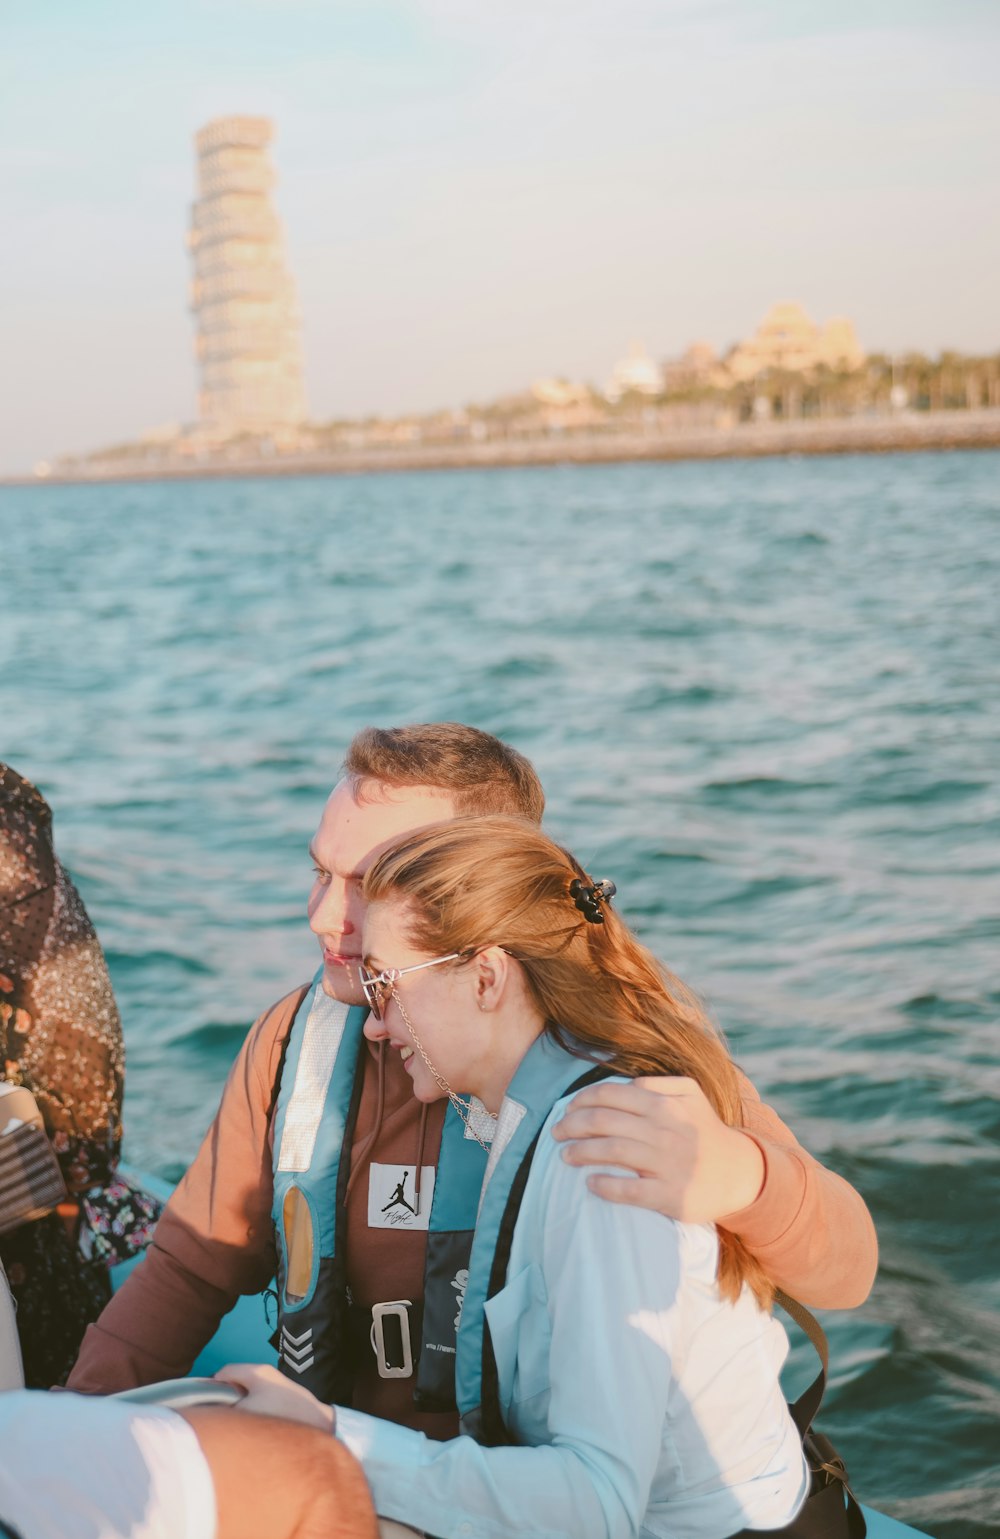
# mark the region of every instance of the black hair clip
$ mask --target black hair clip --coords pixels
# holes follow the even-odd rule
[[[601,908],[601,904],[610,900],[616,893],[616,885],[610,880],[606,879],[589,885],[580,879],[574,879],[570,884],[569,893],[578,909],[590,923],[603,924],[604,918]]]

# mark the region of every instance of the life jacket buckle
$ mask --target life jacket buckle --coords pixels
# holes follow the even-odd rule
[[[379,1376],[384,1379],[407,1378],[413,1375],[413,1358],[409,1322],[409,1311],[412,1307],[412,1301],[407,1300],[378,1303],[372,1306],[372,1325],[370,1335],[371,1344],[376,1357]],[[392,1366],[386,1349],[384,1321],[387,1317],[395,1317],[399,1323],[403,1362],[401,1366]]]

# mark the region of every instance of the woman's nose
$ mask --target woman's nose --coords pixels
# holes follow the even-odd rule
[[[380,1020],[370,1010],[363,1027],[363,1032],[368,1041],[377,1042],[385,1039],[389,1036],[384,1023]]]

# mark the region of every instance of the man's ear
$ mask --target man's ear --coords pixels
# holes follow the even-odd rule
[[[501,947],[491,946],[478,953],[476,957],[477,970],[475,979],[477,1004],[481,1010],[488,1011],[496,1009],[504,998],[511,978],[512,959]]]

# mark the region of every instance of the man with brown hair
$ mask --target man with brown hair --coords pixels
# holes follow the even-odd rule
[[[361,1036],[365,1012],[359,973],[363,926],[362,878],[379,853],[404,833],[460,814],[493,812],[541,821],[545,795],[530,762],[493,736],[456,723],[363,730],[354,739],[310,847],[316,873],[307,912],[322,953],[322,974],[274,1005],[254,1025],[227,1081],[220,1108],[200,1151],[167,1207],[147,1256],[89,1331],[69,1387],[102,1393],[185,1373],[240,1294],[262,1291],[278,1270],[280,1367],[314,1393],[447,1439],[457,1431],[451,1376],[467,1256],[485,1158],[473,1115],[468,1133],[443,1103],[417,1103],[401,1056]],[[746,1081],[744,1131],[723,1126],[693,1081],[652,1080],[616,1089],[625,1099],[596,1100],[568,1120],[570,1159],[630,1164],[641,1176],[602,1195],[658,1208],[671,1217],[721,1222],[758,1255],[776,1284],[819,1307],[850,1307],[866,1297],[875,1271],[874,1230],[862,1199],[846,1182],[814,1161]],[[412,1173],[413,1213],[388,1200],[405,1175]]]

